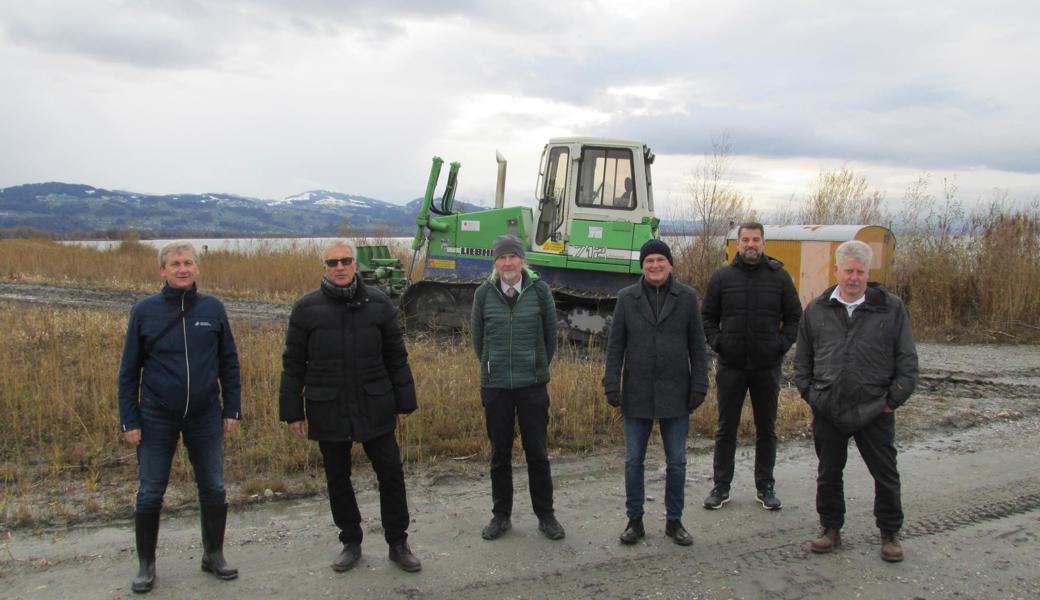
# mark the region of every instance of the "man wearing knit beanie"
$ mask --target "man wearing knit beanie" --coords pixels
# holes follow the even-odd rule
[[[484,540],[495,540],[510,530],[513,505],[512,452],[517,424],[526,458],[532,508],[538,519],[538,530],[552,541],[565,538],[565,531],[555,516],[552,481],[548,450],[549,399],[547,385],[550,379],[550,366],[557,344],[557,316],[551,290],[535,271],[523,268],[524,249],[521,241],[516,235],[502,235],[493,244],[493,272],[474,292],[470,325],[471,341],[480,366],[480,393],[491,450],[490,479],[492,495],[492,519],[481,533]]]
[[[641,246],[639,260],[641,267],[648,255],[659,254],[665,257],[670,265],[674,265],[672,254],[670,248],[664,241],[657,239],[650,239]]]
[[[626,445],[625,480],[627,525],[619,539],[622,544],[635,544],[645,536],[643,521],[645,500],[644,465],[648,442],[655,420],[659,422],[666,459],[665,497],[666,535],[679,545],[690,546],[694,540],[682,524],[686,470],[686,448],[690,413],[703,402],[707,388],[707,353],[696,292],[672,277],[672,257],[670,249],[663,241],[654,239],[645,243],[639,252],[643,276],[638,282],[619,291],[609,336],[603,385],[608,404],[621,409]]]
[[[493,258],[497,259],[503,255],[508,254],[515,254],[522,260],[525,256],[523,244],[517,236],[510,234],[506,234],[497,238],[493,246]]]

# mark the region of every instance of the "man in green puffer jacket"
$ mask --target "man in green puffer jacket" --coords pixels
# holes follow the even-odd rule
[[[552,480],[547,448],[549,366],[556,348],[557,320],[554,303],[548,285],[534,272],[525,268],[523,242],[513,234],[498,237],[493,247],[494,267],[492,274],[475,291],[471,315],[471,340],[480,363],[481,399],[485,412],[487,430],[492,449],[490,476],[492,484],[493,517],[482,533],[483,539],[494,540],[510,529],[513,491],[511,458],[515,427],[518,422],[528,467],[529,485],[533,508],[539,520],[539,530],[551,540],[563,539],[565,532],[554,515]]]

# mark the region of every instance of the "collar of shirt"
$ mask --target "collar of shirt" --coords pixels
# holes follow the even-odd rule
[[[856,308],[865,301],[865,293],[861,298],[856,301],[851,303],[846,301],[840,296],[839,287],[836,286],[830,297],[830,298],[838,301],[846,307],[849,317],[851,317]]]
[[[520,295],[519,294],[521,290],[522,280],[518,281],[516,284],[511,286],[500,280],[500,287],[504,295],[508,296],[508,291],[511,287],[516,290],[516,295]]]

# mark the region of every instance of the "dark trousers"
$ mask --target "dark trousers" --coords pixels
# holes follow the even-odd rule
[[[776,458],[777,438],[775,431],[781,370],[780,366],[770,369],[752,370],[738,369],[718,364],[716,380],[719,416],[718,427],[715,436],[714,463],[714,483],[727,491],[730,487],[733,479],[737,434],[745,396],[750,393],[756,432],[755,483],[758,490],[774,484],[773,472]]]
[[[493,515],[509,518],[512,511],[513,492],[512,473],[512,451],[516,423],[518,423],[528,471],[530,496],[535,514],[540,518],[553,515],[553,486],[547,448],[547,435],[549,398],[545,384],[516,389],[481,388],[481,399],[484,406],[487,431],[492,451],[490,475],[492,487]]]
[[[813,427],[815,449],[819,459],[816,503],[821,525],[826,528],[840,529],[844,525],[845,505],[843,483],[843,470],[847,461],[849,437],[854,438],[859,451],[875,483],[874,515],[878,529],[899,531],[903,523],[900,492],[900,483],[894,443],[895,422],[894,413],[883,413],[870,423],[854,433],[844,433],[822,417],[814,416]]]
[[[393,431],[362,443],[363,449],[371,462],[378,481],[381,518],[385,540],[392,545],[406,540],[409,519],[403,470],[399,448]],[[360,513],[351,479],[351,454],[352,442],[331,442],[319,441],[319,447],[323,458],[332,515],[336,525],[341,531],[338,537],[342,543],[361,543],[363,536]]]
[[[221,405],[214,403],[200,412],[184,417],[183,413],[171,411],[153,402],[141,402],[141,441],[136,450],[139,466],[139,484],[135,510],[140,513],[158,512],[162,509],[163,498],[169,482],[172,460],[175,453],[179,438],[183,438],[194,473],[200,505],[225,504],[226,497],[223,473],[223,423]]]

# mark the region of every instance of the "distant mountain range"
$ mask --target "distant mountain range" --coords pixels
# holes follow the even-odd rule
[[[356,234],[412,235],[421,199],[415,199],[402,206],[367,197],[320,190],[308,191],[278,200],[268,200],[223,193],[154,195],[98,188],[87,185],[50,182],[0,188],[0,234],[30,230],[67,238],[121,238],[131,231],[142,238],[196,237],[241,237],[268,236],[319,237],[337,235],[342,229]],[[662,224],[662,234],[684,233],[700,229],[692,223],[675,220]],[[454,208],[457,212],[475,212],[486,207],[456,201]]]
[[[388,235],[404,235],[414,233],[415,217],[422,199],[416,199],[403,206],[366,197],[322,190],[308,191],[278,200],[267,200],[223,193],[154,195],[98,188],[87,185],[51,182],[0,188],[0,230],[27,228],[61,236],[80,235],[112,235],[116,232],[135,231],[143,237],[201,236],[262,236],[266,235],[319,236],[336,235],[342,226],[357,233],[383,232]],[[456,211],[470,212],[484,208],[455,202]]]

